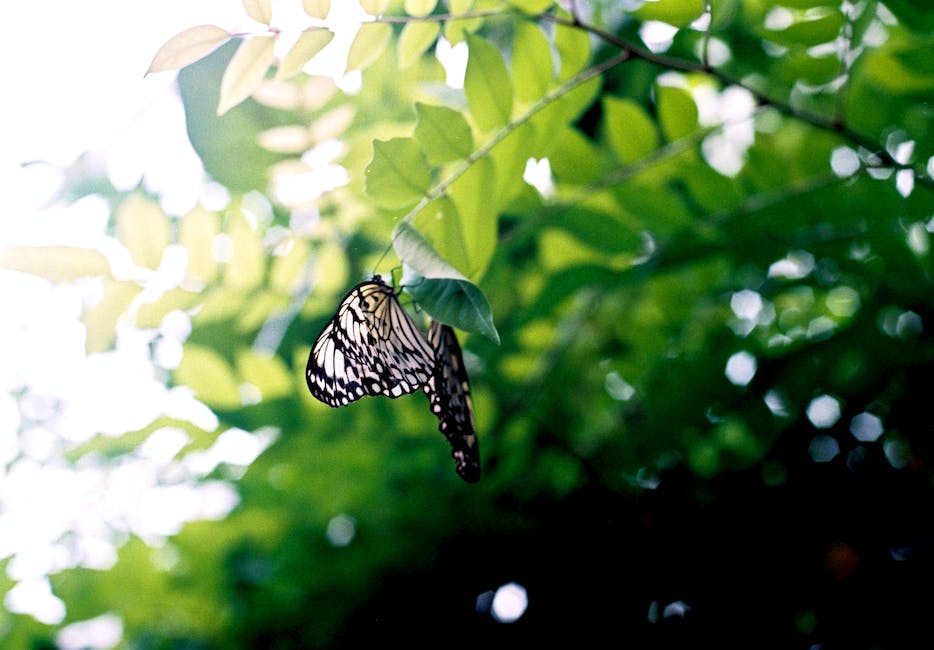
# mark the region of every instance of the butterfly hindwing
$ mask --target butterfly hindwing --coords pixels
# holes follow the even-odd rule
[[[432,320],[427,339],[434,350],[436,361],[434,372],[424,387],[432,412],[439,418],[439,429],[445,436],[451,446],[457,474],[467,482],[479,481],[480,471],[479,446],[475,429],[469,382],[460,347],[453,328]]]
[[[416,391],[431,378],[435,365],[434,352],[425,337],[400,305],[392,288],[378,276],[355,286],[342,300],[335,315],[322,330],[312,347],[306,368],[306,381],[312,395],[332,407],[344,406],[366,395],[383,395],[393,398]]]

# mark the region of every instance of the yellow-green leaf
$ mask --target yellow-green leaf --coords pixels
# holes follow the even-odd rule
[[[239,351],[236,358],[236,366],[243,382],[250,384],[258,389],[263,400],[275,399],[291,394],[294,390],[294,381],[286,366],[280,358],[273,354],[257,352],[248,348],[244,348]]]
[[[108,275],[111,270],[106,257],[99,250],[64,246],[10,246],[0,248],[0,268],[18,271],[42,277],[55,282],[65,282],[91,276]]]
[[[215,277],[217,270],[217,262],[214,256],[214,246],[215,238],[219,232],[219,220],[216,214],[201,207],[197,206],[179,220],[179,242],[185,248],[188,258],[186,270],[186,278],[192,280],[199,285],[206,285]]]
[[[164,249],[170,242],[170,224],[167,216],[158,204],[137,194],[131,194],[119,207],[116,218],[118,237],[128,250],[134,263],[145,268],[156,269],[160,265]]]
[[[403,29],[400,35],[397,54],[400,68],[405,68],[411,65],[420,58],[425,51],[436,41],[441,29],[437,22],[409,22]]]
[[[578,73],[582,71],[590,60],[591,48],[589,37],[585,30],[561,24],[556,24],[554,34],[554,43],[559,55],[560,65],[559,80],[564,81],[571,78]]]
[[[278,68],[276,78],[282,80],[290,78],[300,72],[306,64],[326,46],[334,37],[333,32],[324,28],[312,27],[302,32],[302,33],[283,59]]]
[[[241,405],[239,384],[231,367],[220,355],[210,348],[189,343],[184,346],[184,356],[174,373],[175,383],[187,386],[193,390],[197,398],[209,406],[223,408],[235,408]]]
[[[365,170],[365,192],[378,205],[389,208],[399,208],[414,204],[428,191],[431,178],[429,169],[423,153],[418,143],[413,138],[394,138],[387,141],[377,140],[373,142],[373,156]]]
[[[378,16],[383,14],[389,5],[389,0],[359,0],[360,5],[366,13],[374,16]]]
[[[322,20],[326,18],[330,9],[330,0],[302,0],[303,7],[306,14],[314,18],[322,19]]]
[[[417,122],[414,131],[414,136],[421,146],[429,162],[434,165],[467,158],[475,149],[471,130],[467,122],[459,112],[445,106],[436,106],[420,103],[416,103]]]
[[[657,20],[674,26],[681,27],[688,25],[704,13],[704,0],[648,0],[635,13],[641,20]]]
[[[266,25],[270,25],[272,18],[272,11],[271,0],[242,0],[243,7],[246,12],[252,19]]]
[[[134,298],[139,294],[142,289],[140,285],[134,282],[109,280],[104,283],[103,294],[98,302],[82,314],[82,320],[86,328],[86,349],[88,353],[102,352],[110,348],[115,338],[115,327],[119,319],[127,310]]]
[[[414,217],[412,224],[416,229],[431,245],[444,261],[462,273],[468,273],[471,266],[466,234],[456,206],[449,196],[443,196],[431,202]]]
[[[655,91],[658,116],[663,135],[669,141],[677,140],[695,131],[698,125],[698,111],[697,106],[689,92],[683,88],[671,86],[657,85]]]
[[[448,188],[448,193],[456,207],[466,236],[468,267],[464,269],[468,277],[478,279],[483,275],[495,250],[497,231],[497,201],[494,195],[497,181],[497,169],[490,158],[486,157],[478,160]],[[521,176],[514,182],[521,183]]]
[[[658,147],[659,138],[655,124],[646,112],[637,104],[631,101],[607,96],[603,102],[603,129],[612,150],[620,162],[631,163],[654,151]]]
[[[543,12],[554,4],[554,0],[510,0],[509,4],[519,9],[525,13],[532,15]]]
[[[244,290],[248,290],[257,286],[262,282],[264,271],[264,264],[266,256],[260,235],[256,229],[242,213],[236,212],[232,215],[228,231],[232,245],[232,255],[225,269],[225,283],[232,287]]]
[[[471,18],[469,19],[463,19],[449,20],[445,23],[444,32],[445,38],[452,44],[456,44],[464,40],[467,34],[475,33],[483,24],[483,18]],[[474,0],[448,0],[447,4],[451,15],[456,16],[462,15],[470,12],[474,4]]]
[[[551,48],[545,35],[537,25],[527,22],[519,22],[516,27],[513,45],[512,60],[512,77],[517,98],[522,101],[535,102],[545,95],[554,75]]]
[[[426,16],[432,13],[437,5],[437,0],[405,0],[404,5],[404,9],[407,14],[411,16]]]
[[[270,274],[269,285],[273,288],[285,293],[291,293],[296,290],[306,281],[311,250],[308,242],[305,238],[291,237],[285,244],[287,248],[285,253],[274,257]]]
[[[263,80],[274,59],[273,49],[275,41],[273,36],[256,36],[243,41],[228,64],[221,82],[220,97],[217,114],[221,115],[248,98]]]
[[[467,37],[469,56],[465,74],[464,89],[472,117],[479,128],[485,132],[504,125],[508,122],[512,114],[513,92],[507,69],[500,50],[483,38],[471,35]]]
[[[157,51],[147,71],[149,73],[178,69],[202,58],[228,41],[231,36],[225,29],[212,25],[201,25],[187,29],[172,37]]]
[[[380,56],[387,46],[392,36],[392,30],[391,25],[384,23],[371,23],[362,24],[352,43],[349,51],[346,69],[349,71],[354,70],[362,70],[373,64]]]

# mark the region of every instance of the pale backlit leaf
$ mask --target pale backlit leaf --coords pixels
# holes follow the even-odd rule
[[[302,32],[298,39],[283,59],[277,70],[276,78],[281,80],[289,78],[299,73],[307,63],[325,47],[334,37],[334,33],[324,28],[312,27]]]
[[[202,58],[229,40],[231,36],[225,29],[212,25],[201,25],[187,29],[172,37],[157,51],[147,71],[149,73],[178,69]]]
[[[322,20],[326,18],[330,9],[330,0],[302,0],[303,8],[306,14],[314,18],[322,19]]]
[[[242,0],[243,6],[246,12],[252,19],[266,25],[270,25],[272,18],[272,11],[271,0]]]
[[[371,23],[362,24],[349,50],[346,69],[349,71],[354,70],[362,70],[373,64],[385,50],[392,36],[392,26],[386,23]]]
[[[360,5],[366,13],[375,16],[382,15],[389,6],[389,0],[359,0]]]
[[[150,269],[157,269],[161,262],[164,249],[170,242],[171,237],[169,220],[162,208],[155,202],[138,194],[132,194],[120,206],[117,213],[117,230],[119,239],[127,248],[135,264]]]
[[[0,248],[0,268],[14,270],[39,276],[55,282],[63,282],[75,280],[79,278],[109,274],[110,268],[106,257],[99,250],[64,246],[10,246]]]
[[[243,41],[232,58],[222,78],[217,114],[221,115],[248,98],[262,81],[274,58],[273,50],[275,39],[270,36],[258,36]]]

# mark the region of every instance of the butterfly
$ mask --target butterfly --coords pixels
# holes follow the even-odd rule
[[[342,299],[336,313],[318,336],[311,350],[306,368],[306,381],[312,396],[333,407],[344,406],[367,395],[383,395],[393,398],[416,391],[430,380],[435,370],[435,350],[401,306],[394,291],[378,274],[369,280],[359,283]]]
[[[464,480],[471,483],[479,481],[480,465],[478,439],[476,434],[468,379],[460,347],[453,329],[449,326],[433,320],[428,331],[428,340],[434,351],[436,365],[433,373],[423,388],[428,397],[431,410],[439,418],[439,429],[450,443],[457,473]]]

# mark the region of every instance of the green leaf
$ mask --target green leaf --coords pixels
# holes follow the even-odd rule
[[[495,252],[497,233],[497,202],[496,198],[497,168],[489,158],[482,158],[476,162],[463,174],[452,183],[447,192],[456,206],[464,230],[469,266],[465,269],[469,277],[481,278]],[[518,184],[522,184],[520,172],[511,182]]]
[[[191,388],[197,398],[209,406],[232,409],[240,406],[239,384],[230,365],[213,349],[191,343],[186,343],[182,360],[174,373],[175,382]]]
[[[517,99],[526,102],[534,102],[544,96],[554,76],[551,47],[543,32],[537,25],[526,22],[519,22],[516,27],[512,55],[512,74]]]
[[[430,171],[424,155],[417,141],[411,138],[395,138],[387,141],[375,140],[373,144],[373,155],[365,170],[365,191],[374,202],[383,207],[390,208],[400,208],[414,204],[428,192],[431,179]]]
[[[643,246],[639,233],[630,228],[615,215],[579,206],[565,208],[547,221],[548,225],[561,229],[572,235],[582,243],[598,251],[613,254],[638,250]]]
[[[414,131],[414,137],[420,144],[430,164],[436,165],[454,160],[466,159],[474,151],[474,142],[470,127],[460,112],[447,107],[416,103],[417,122]]]
[[[501,54],[497,48],[483,38],[471,35],[467,37],[469,56],[465,74],[464,89],[470,111],[475,123],[482,131],[489,131],[508,123],[512,113],[513,91],[505,63]]]
[[[659,123],[664,137],[669,141],[675,141],[692,133],[698,128],[698,111],[697,106],[689,92],[682,88],[657,84],[655,90]]]
[[[809,13],[786,28],[781,30],[762,30],[762,36],[778,44],[789,46],[812,46],[833,41],[839,36],[841,27],[845,24],[845,18],[839,9],[825,8],[817,13]]]
[[[631,163],[653,152],[659,145],[657,130],[654,123],[643,108],[631,100],[607,96],[603,102],[603,129],[611,148],[618,160],[624,163]]]
[[[467,280],[451,279],[432,279],[424,278],[406,285],[406,290],[432,318],[456,328],[485,336],[498,345],[501,340],[494,324],[490,306],[486,298],[477,286]]]
[[[410,22],[403,28],[399,38],[397,54],[400,68],[407,68],[418,60],[430,46],[435,43],[442,27],[436,22]]]
[[[221,82],[220,97],[217,109],[217,115],[222,115],[251,95],[265,77],[266,72],[273,62],[275,38],[271,36],[254,36],[243,41],[230,61]]]
[[[642,21],[657,20],[678,27],[683,27],[688,25],[704,13],[704,0],[649,0],[640,7],[635,13]]]
[[[290,78],[300,72],[304,66],[328,44],[334,38],[334,33],[327,29],[316,27],[312,27],[303,31],[295,43],[288,52],[277,69],[276,78],[281,80]]]
[[[392,36],[392,28],[390,24],[369,22],[361,25],[351,45],[348,55],[346,71],[362,70],[375,63],[388,45]]]
[[[159,268],[164,250],[169,243],[171,235],[168,217],[157,203],[138,194],[131,194],[119,207],[116,218],[119,239],[127,248],[135,264],[150,269]]]

